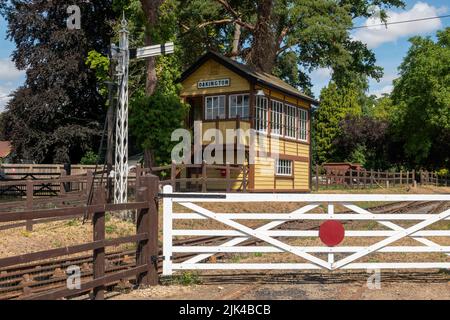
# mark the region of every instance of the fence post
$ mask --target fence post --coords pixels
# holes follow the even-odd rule
[[[389,188],[389,172],[387,171],[385,171],[385,180],[386,188]]]
[[[319,164],[316,164],[316,191],[319,191],[319,185],[320,169]]]
[[[350,179],[349,184],[351,189],[353,189],[353,170],[354,169],[350,168],[349,173]]]
[[[364,189],[368,188],[367,187],[367,169],[364,169]]]
[[[143,172],[141,165],[140,164],[136,165],[136,174],[135,191],[137,196],[137,191],[139,188],[141,184],[141,180],[142,170]]]
[[[146,233],[148,235],[148,239],[138,242],[136,257],[136,266],[147,265],[147,272],[137,275],[137,286],[156,286],[158,283],[158,238],[159,234],[158,215],[158,201],[159,179],[156,175],[142,177],[142,186],[138,192],[138,202],[148,202],[148,208],[140,209],[138,212],[137,217],[136,234],[142,234]]]
[[[356,178],[357,184],[357,189],[361,188],[360,187],[360,168],[358,168],[357,171],[357,180]]]
[[[34,188],[34,184],[32,180],[27,180],[26,194],[26,206],[27,210],[33,210],[33,206]],[[31,232],[33,231],[33,220],[31,219],[27,220],[26,221],[26,231]]]
[[[89,198],[91,191],[92,186],[93,188],[93,175],[92,170],[88,170],[87,172],[86,187],[86,195],[88,200],[90,200]]]
[[[403,184],[403,172],[404,171],[400,170],[400,180],[399,181],[401,187]]]
[[[97,249],[93,250],[93,276],[94,280],[105,276],[105,246]],[[94,242],[99,241],[105,241],[105,213],[104,209],[101,211],[93,213],[93,220]],[[103,205],[106,203],[106,199],[105,195],[104,188],[100,187],[95,193],[93,204],[96,205]],[[104,295],[105,285],[103,284],[93,289],[93,300],[104,300]]]
[[[372,169],[371,168],[370,175],[370,187],[373,188],[374,183],[374,179],[375,171]]]
[[[202,163],[202,192],[207,192],[207,165],[205,159]]]
[[[171,164],[171,185],[174,191],[176,191],[176,183],[177,169],[177,165],[175,159]]]
[[[228,161],[226,164],[226,189],[228,193],[231,192],[231,173],[230,164]]]
[[[65,187],[66,183],[62,182],[60,182],[60,196],[64,196],[66,193],[66,189]],[[66,171],[62,169],[61,172],[61,173],[60,177],[63,178],[66,176]]]

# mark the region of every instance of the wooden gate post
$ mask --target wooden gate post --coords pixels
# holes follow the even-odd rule
[[[158,263],[159,247],[158,243],[159,230],[158,207],[159,177],[152,175],[143,177],[141,181],[142,183],[138,193],[138,202],[148,202],[148,208],[139,210],[137,217],[137,227],[136,225],[137,234],[147,233],[148,239],[139,242],[137,247],[136,258],[136,266],[140,266],[147,265],[147,272],[137,275],[137,282],[138,286],[154,286],[158,285]]]
[[[32,180],[27,180],[26,195],[26,206],[27,210],[33,210],[33,206],[34,188],[34,184]],[[33,231],[33,220],[31,219],[27,220],[26,221],[26,231],[31,232]]]
[[[93,276],[94,280],[105,276],[105,247],[101,247],[93,251]],[[105,211],[104,209],[101,211],[93,213],[93,220],[94,242],[99,241],[105,241]],[[93,201],[93,205],[106,205],[106,199],[105,190],[101,185],[100,188],[95,192]],[[93,289],[93,300],[104,300],[104,292],[105,288],[104,284],[101,285]]]

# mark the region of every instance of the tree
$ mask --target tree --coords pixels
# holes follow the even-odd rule
[[[381,18],[386,19],[386,8],[403,6],[403,0],[342,0],[338,1],[322,0],[205,0],[186,0],[180,7],[180,27],[183,33],[181,39],[185,43],[190,45],[184,60],[189,64],[206,48],[211,48],[241,60],[260,71],[275,73],[293,85],[308,89],[311,84],[307,73],[317,67],[331,67],[334,71],[334,79],[338,84],[344,83],[359,74],[379,79],[382,74],[381,69],[375,65],[375,56],[363,43],[351,39],[349,32],[355,18],[370,17],[378,13],[373,9],[373,5],[379,6]]]
[[[16,91],[6,108],[5,118],[7,138],[11,140],[18,157],[33,160],[39,163],[47,163],[78,162],[86,151],[93,149],[98,142],[105,113],[104,105],[105,101],[99,93],[95,72],[86,65],[87,53],[92,50],[102,53],[106,52],[112,30],[107,22],[112,16],[110,0],[100,0],[88,2],[80,0],[71,0],[47,1],[43,0],[21,1],[11,1],[2,0],[0,4],[2,14],[8,22],[7,36],[17,44],[12,58],[19,70],[26,70],[26,83]],[[81,30],[68,30],[66,23],[68,5],[78,5],[81,10]]]
[[[347,88],[338,88],[335,82],[330,82],[327,88],[322,89],[320,99],[321,103],[314,116],[314,155],[316,162],[321,163],[337,160],[334,156],[337,152],[333,143],[334,140],[340,132],[341,121],[348,115],[361,115],[360,94],[361,96],[360,88],[356,85],[352,85]]]
[[[336,150],[335,155],[335,161],[346,161],[356,163],[360,163],[367,168],[383,169],[389,166],[388,160],[387,162],[389,122],[385,120],[377,119],[366,115],[354,116],[346,116],[340,123],[340,130],[333,141],[333,150]]]
[[[418,167],[422,166],[431,168],[449,167],[450,161],[450,111],[450,28],[437,32],[437,42],[430,38],[416,37],[410,38],[411,46],[400,68],[400,78],[395,81],[392,99],[396,109],[395,117],[393,120],[395,128],[394,134],[398,142],[403,144],[403,149],[411,164]]]
[[[146,96],[136,99],[132,105],[130,121],[130,127],[140,146],[144,149],[152,151],[155,163],[160,164],[167,164],[171,162],[171,151],[176,144],[170,140],[173,131],[183,127],[183,123],[188,109],[186,105],[182,103],[177,95],[164,93],[165,92],[157,90],[153,96]]]

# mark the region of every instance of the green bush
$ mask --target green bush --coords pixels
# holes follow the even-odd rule
[[[80,162],[80,164],[85,165],[96,165],[98,162],[99,158],[97,154],[92,151],[88,151],[82,158]]]

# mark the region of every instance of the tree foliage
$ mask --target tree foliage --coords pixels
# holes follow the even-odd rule
[[[217,50],[230,56],[234,56],[261,71],[275,73],[293,85],[308,89],[310,85],[309,71],[319,67],[331,67],[334,72],[334,80],[338,83],[343,83],[357,76],[380,78],[383,71],[375,65],[375,56],[363,43],[351,39],[349,31],[355,19],[362,17],[369,17],[379,13],[372,9],[375,4],[380,8],[381,17],[386,18],[385,9],[392,7],[403,7],[403,0],[359,0],[355,1],[303,0],[187,0],[181,2],[179,18],[182,35],[181,39],[183,47],[189,45],[190,49],[185,51],[185,61],[188,65],[205,50],[209,48]]]
[[[336,161],[343,161],[361,164],[367,168],[374,168],[381,169],[389,166],[387,154],[387,144],[389,128],[389,122],[387,121],[364,115],[357,116],[348,116],[340,122],[340,131],[335,138],[332,143],[336,151],[334,156]]]
[[[361,115],[361,109],[360,99],[361,89],[356,85],[351,85],[345,88],[339,88],[333,81],[328,86],[321,91],[320,99],[321,103],[314,116],[314,138],[315,142],[314,151],[315,162],[322,163],[336,160],[336,145],[332,144],[334,140],[341,131],[340,124],[348,115]]]
[[[136,99],[132,105],[130,121],[130,128],[136,138],[139,145],[144,149],[153,151],[154,163],[159,164],[166,164],[171,162],[171,151],[176,143],[171,142],[171,135],[174,130],[184,127],[184,120],[187,114],[188,106],[182,103],[177,95],[164,93],[163,91],[157,91],[153,96],[146,96]]]
[[[403,151],[412,165],[421,166],[427,166],[431,168],[448,167],[450,158],[450,34],[450,27],[437,33],[437,42],[430,38],[414,37],[410,40],[412,46],[400,67],[400,78],[394,82],[394,90],[392,96],[393,102],[396,106],[396,115],[393,120],[395,127],[395,137],[400,143],[404,144]]]
[[[17,44],[12,58],[18,69],[26,70],[26,83],[16,91],[6,108],[5,119],[5,136],[12,141],[18,157],[33,160],[39,163],[66,162],[78,162],[86,151],[92,149],[98,140],[104,113],[104,100],[97,90],[98,86],[95,73],[85,64],[89,51],[94,50],[101,53],[106,52],[111,32],[108,21],[112,16],[110,0],[100,0],[88,2],[79,0],[46,1],[42,0],[22,1],[1,1],[2,13],[8,23],[7,37]],[[67,7],[76,4],[81,8],[82,25],[80,30],[69,30],[66,25]]]

